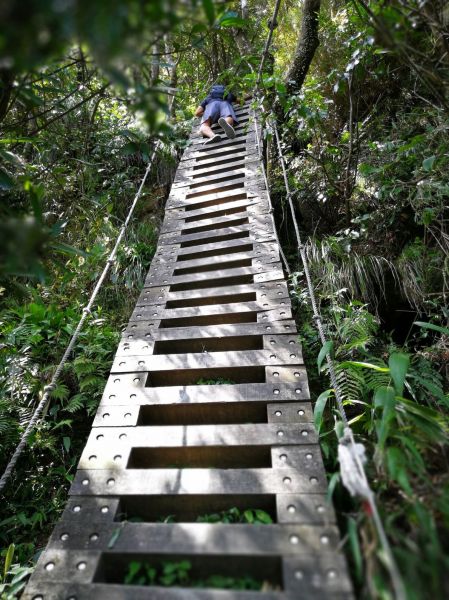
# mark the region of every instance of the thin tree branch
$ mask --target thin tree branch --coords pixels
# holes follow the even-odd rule
[[[107,83],[101,88],[73,106],[61,113],[48,120],[45,124],[35,129],[28,135],[33,136],[45,129],[51,124],[58,120],[62,118],[74,110],[75,110],[99,94],[103,93],[111,84]]]

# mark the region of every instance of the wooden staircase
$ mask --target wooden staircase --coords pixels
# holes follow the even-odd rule
[[[119,346],[94,423],[71,488],[69,502],[23,595],[24,600],[148,599],[165,600],[238,600],[349,599],[353,597],[332,508],[326,500],[327,483],[313,422],[306,375],[292,313],[256,145],[256,132],[249,105],[237,110],[240,119],[236,138],[205,147],[194,133],[179,166],[169,199],[157,250],[141,294]],[[261,591],[206,588],[123,585],[131,560],[157,566],[162,561],[190,561],[192,580],[217,575],[239,578],[248,576],[261,582]],[[274,524],[196,523],[198,516],[231,509],[261,509],[270,515]]]

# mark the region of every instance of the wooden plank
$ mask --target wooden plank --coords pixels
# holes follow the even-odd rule
[[[227,335],[219,337],[215,335],[204,335],[200,326],[196,328],[178,328],[176,336],[164,337],[158,336],[139,338],[125,339],[120,343],[116,353],[116,357],[129,356],[148,356],[154,354],[154,346],[159,342],[173,342],[169,345],[174,349],[182,346],[187,349],[177,351],[189,353],[194,352],[196,347],[201,348],[203,352],[214,352],[218,349],[233,350],[243,349],[246,342],[248,348],[258,345],[271,351],[281,348],[287,351],[294,351],[301,357],[301,348],[294,336],[256,335],[247,333],[234,336]],[[172,353],[165,349],[164,354]],[[285,340],[279,339],[285,337]]]
[[[244,261],[251,261],[254,267],[263,264],[268,264],[273,262],[280,263],[280,254],[275,250],[272,251],[268,250],[262,252],[249,249],[250,244],[246,246],[235,247],[235,251],[225,252],[216,251],[201,253],[203,252],[196,252],[174,256],[170,254],[160,255],[152,264],[150,268],[149,273],[169,271],[176,271],[178,275],[180,271],[187,269],[213,266],[219,268],[223,265]]]
[[[184,206],[189,207],[199,203],[210,202],[213,200],[223,200],[230,199],[234,200],[246,198],[248,197],[245,185],[240,185],[239,188],[230,189],[217,192],[212,192],[205,194],[199,199],[189,198],[187,200],[188,192],[185,188],[177,189],[171,191],[166,203],[167,208],[171,209],[177,206]]]
[[[192,385],[157,387],[145,387],[149,373],[141,372],[112,374],[108,379],[101,401],[101,405],[123,405],[130,401],[134,404],[143,405],[160,405],[202,403],[245,402],[286,402],[310,399],[304,368],[300,366],[295,369],[300,375],[297,381],[293,382],[260,383],[228,384],[212,386],[206,385]]]
[[[289,301],[288,289],[285,283],[277,285],[280,282],[268,282],[264,284],[248,284],[234,285],[231,287],[222,286],[224,287],[202,288],[201,290],[169,291],[169,286],[162,286],[143,289],[137,302],[137,306],[148,304],[164,304],[167,302],[173,302],[187,300],[194,302],[196,300],[205,300],[209,298],[219,297],[224,299],[228,296],[237,296],[243,294],[255,294],[257,302],[263,302],[267,299],[271,300],[276,299]]]
[[[275,521],[279,523],[298,523],[327,525],[335,523],[335,516],[332,505],[325,494],[289,494],[278,494],[274,496],[276,507]],[[120,515],[123,511],[120,497],[94,496],[75,496],[69,498],[62,516],[63,521],[77,521],[84,523],[112,524],[120,521]],[[181,495],[179,502],[172,496],[171,506],[179,505],[179,509],[184,509],[186,501],[189,505],[188,510],[194,510],[194,499],[188,495]],[[150,506],[161,506],[163,511],[168,509],[167,496],[161,501],[156,495],[150,495],[145,497]],[[199,506],[207,506],[208,501],[211,508],[204,511],[214,512],[212,506],[217,506],[217,496],[210,498],[206,496],[194,497],[200,500]],[[235,504],[237,500],[234,495],[224,494],[218,497],[218,501],[230,506]],[[245,502],[254,502],[249,498],[243,497]],[[152,522],[151,516],[146,518],[145,522]],[[185,522],[181,517],[178,522]],[[164,501],[167,506],[164,509]]]
[[[248,147],[242,143],[232,148],[226,148],[219,150],[215,150],[206,154],[201,154],[197,153],[193,155],[184,157],[180,164],[180,169],[191,169],[193,172],[200,171],[209,167],[225,168],[230,163],[238,161],[248,162],[251,163],[259,158],[256,151],[250,151]]]
[[[222,165],[218,160],[199,166],[196,161],[186,161],[178,168],[174,182],[186,181],[190,184],[196,180],[202,178],[203,176],[215,174],[232,170],[236,167],[239,168],[248,166],[254,164],[258,164],[258,159],[257,155],[253,155],[249,158],[246,153],[242,153],[230,159],[228,157]]]
[[[327,554],[338,548],[338,533],[335,526],[317,526],[293,524],[275,524],[271,527],[248,525],[196,523],[171,524],[157,523],[122,523],[113,548],[108,548],[108,544],[117,526],[112,524],[94,522],[92,526],[98,535],[94,542],[86,541],[85,532],[73,521],[67,521],[58,525],[55,531],[54,548],[63,551],[72,550],[91,550],[99,554],[101,551],[132,556],[133,553],[162,555],[179,554],[232,555],[230,549],[235,547],[234,554],[240,555],[265,556],[279,555],[296,557],[305,553],[318,554]],[[68,531],[69,535],[67,539],[61,541],[61,535]],[[290,542],[293,536],[300,538],[297,543]],[[321,540],[324,536],[329,539],[325,545]]]
[[[196,159],[182,158],[179,164],[179,168],[184,169],[198,169],[205,168],[212,165],[217,165],[224,166],[229,162],[233,162],[238,160],[249,161],[259,158],[257,152],[248,153],[244,147],[241,148],[243,149],[235,151],[218,158],[205,156],[200,162]]]
[[[181,233],[182,237],[191,233],[202,233],[207,230],[214,234],[214,229],[245,225],[249,223],[258,226],[259,220],[263,226],[266,222],[271,225],[270,209],[263,203],[258,202],[239,206],[237,204],[230,208],[225,205],[217,205],[211,208],[207,207],[202,208],[200,212],[191,216],[188,212],[185,214],[174,214],[164,220],[162,228],[165,232],[171,230]],[[195,231],[184,231],[187,229],[192,229]]]
[[[252,276],[254,282],[259,283],[283,279],[283,272],[280,263],[269,263],[268,265],[255,267],[241,267],[225,269],[219,269],[203,273],[199,273],[176,276],[162,275],[161,277],[150,274],[145,281],[145,287],[158,287],[161,285],[168,285],[173,286],[179,284],[197,283],[219,280],[227,278],[232,278],[248,276]]]
[[[328,498],[327,495],[310,493],[312,494],[276,494],[277,514],[277,520],[280,524],[284,522],[293,523],[326,524],[332,524],[336,522],[336,519],[333,507]]]
[[[211,230],[216,229],[220,224],[222,228],[233,226],[235,221],[240,221],[236,225],[248,224],[253,227],[259,227],[265,229],[268,227],[272,230],[272,220],[262,206],[261,210],[256,210],[254,206],[246,209],[240,214],[231,214],[223,216],[211,216],[198,222],[190,223],[181,218],[184,222],[180,223],[178,219],[173,220],[169,219],[164,220],[161,230],[162,233],[167,233],[173,228],[178,231],[182,228],[182,235],[187,235],[190,229],[195,230],[194,233],[199,233],[206,227]]]
[[[239,251],[240,246],[246,247],[250,245],[255,254],[274,251],[278,253],[279,249],[276,243],[270,242],[255,243],[244,239],[232,239],[218,242],[213,242],[201,244],[201,246],[195,249],[195,247],[186,248],[182,248],[180,244],[176,244],[169,248],[165,246],[160,247],[155,254],[155,260],[166,258],[171,259],[183,260],[185,255],[210,253],[212,256],[214,251],[220,252],[228,251],[228,253]]]
[[[163,319],[162,321],[160,316],[154,316],[155,312],[151,314],[148,319],[140,319],[130,322],[124,332],[125,336],[135,333],[136,328],[140,331],[147,329],[148,330],[179,328],[187,328],[212,325],[232,324],[239,323],[257,323],[267,325],[266,330],[270,331],[273,322],[285,320],[288,321],[292,319],[291,307],[287,307],[271,308],[266,308],[263,312],[251,311],[220,313],[213,315],[199,315],[188,317],[182,317],[176,316],[170,319]]]
[[[244,123],[234,124],[234,130],[247,135],[255,135],[256,131],[251,117],[247,114],[243,115]],[[188,148],[190,148],[195,141],[199,143],[206,141],[206,137],[205,139],[200,132],[200,128],[198,125],[198,129],[193,129],[191,134],[188,139]],[[223,130],[217,123],[212,126],[213,131],[215,131],[221,135],[223,139],[228,139]],[[215,147],[215,143],[211,145]]]
[[[117,496],[155,494],[162,495],[169,494],[248,494],[305,493],[317,493],[317,485],[312,485],[308,477],[294,469],[277,469],[262,468],[258,469],[157,469],[153,470],[145,469],[129,470],[118,475],[114,469],[104,470],[78,470],[76,474],[70,490],[71,495],[87,496],[92,495]]]
[[[249,327],[253,327],[253,333],[260,333],[259,325],[268,332],[272,331],[277,332],[278,321],[281,321],[280,325],[287,332],[292,329],[294,329],[288,316],[282,309],[265,310],[262,314],[258,314],[256,322],[243,319],[237,323],[235,318],[233,323],[215,322],[213,325],[202,322],[201,326],[205,328],[210,326],[233,325],[238,325],[242,324]],[[168,327],[166,323],[162,324],[160,319],[152,317],[152,319],[132,322],[123,330],[123,339],[132,339],[137,336],[150,339],[154,336],[152,332],[162,329],[167,330],[171,329],[175,330],[182,329],[186,330],[201,325],[192,323],[186,325],[185,323],[171,323],[172,327]]]
[[[190,353],[186,354],[123,356],[116,357],[111,368],[111,373],[130,372],[199,369],[215,369],[219,368],[248,367],[259,365],[294,365],[302,363],[302,357],[299,349],[293,352],[287,348],[277,348],[273,350],[249,350],[243,351]]]
[[[301,570],[302,577],[306,581],[301,586],[297,585],[298,590],[292,589],[291,593],[278,591],[248,591],[187,588],[177,587],[170,588],[164,587],[127,586],[116,584],[89,583],[87,584],[67,582],[50,582],[39,580],[37,576],[29,583],[26,590],[22,596],[22,600],[61,600],[61,598],[67,598],[79,600],[148,600],[150,592],[152,600],[298,600],[298,592],[302,600],[353,600],[353,595],[349,592],[341,592],[334,589],[329,590],[316,588],[308,585],[308,580],[314,581],[313,575],[306,577]],[[328,571],[338,573],[336,569]]]
[[[179,277],[185,275],[196,275],[200,273],[207,273],[213,271],[222,270],[225,276],[225,271],[235,268],[252,267],[259,273],[266,272],[272,270],[272,265],[280,265],[280,255],[255,256],[251,253],[242,252],[229,255],[220,255],[215,257],[211,257],[192,259],[191,261],[159,263],[154,264],[148,271],[148,277],[160,280],[167,276],[172,277]]]
[[[187,408],[178,402],[168,406],[170,410],[165,412],[167,424],[173,424],[177,419],[186,418],[190,410],[190,425],[196,419],[199,424],[210,424],[216,415],[216,422],[220,424],[228,423],[228,417],[234,417],[234,423],[238,423],[241,415],[248,415],[248,418],[253,418],[256,413],[252,411],[251,402],[247,403],[240,402],[237,408],[228,402],[206,402],[204,407],[197,404],[190,404]],[[111,405],[104,403],[99,406],[92,427],[133,427],[137,425],[160,424],[156,417],[165,414],[160,410],[151,412],[147,422],[144,418],[145,410],[141,411],[141,405],[133,402],[129,399],[127,403],[122,405]],[[313,413],[311,403],[305,401],[299,402],[275,403],[268,400],[256,400],[256,406],[263,405],[264,409],[260,411],[261,416],[265,413],[267,423],[313,423]],[[108,417],[104,418],[106,412]],[[151,414],[154,418],[153,422]]]
[[[222,187],[221,191],[212,192],[208,191],[198,196],[192,196],[186,188],[180,188],[172,191],[166,203],[166,209],[170,210],[174,208],[186,208],[186,210],[190,210],[195,206],[213,205],[219,203],[223,204],[231,200],[250,198],[257,200],[266,201],[268,197],[268,194],[258,179],[252,186],[251,182],[246,181],[244,185]]]
[[[125,343],[132,341],[140,341],[143,343],[156,340],[163,341],[182,339],[199,338],[216,338],[233,337],[253,335],[262,335],[266,333],[266,326],[261,323],[234,323],[230,324],[210,325],[194,327],[186,327],[148,330],[138,327],[129,335],[126,329],[122,336],[122,341],[120,347]],[[288,330],[293,331],[295,326],[294,321],[290,320],[284,320],[286,321],[272,322],[270,332],[273,333],[284,333]]]
[[[160,235],[160,246],[171,245],[178,243],[182,244],[186,248],[192,248],[200,246],[202,240],[215,241],[220,241],[235,238],[248,240],[252,242],[270,242],[275,240],[276,238],[273,230],[262,229],[257,227],[253,228],[249,223],[237,226],[229,226],[223,229],[201,232],[194,234],[187,234],[183,235],[173,232]]]
[[[197,144],[192,144],[184,151],[184,159],[195,159],[200,162],[202,158],[207,158],[211,156],[220,156],[227,152],[234,152],[242,148],[246,149],[250,146],[254,147],[256,140],[255,133],[252,133],[244,137],[239,137],[232,141],[225,140],[209,147],[203,147],[199,140],[198,140]]]
[[[263,304],[256,302],[244,302],[227,304],[219,303],[209,304],[202,306],[190,306],[179,308],[167,309],[162,305],[139,306],[135,310],[130,320],[130,327],[135,322],[144,324],[139,326],[140,329],[148,325],[150,320],[166,320],[183,319],[179,324],[165,322],[158,328],[188,328],[203,325],[217,325],[241,323],[261,323],[265,320],[274,321],[285,319],[291,319],[291,307],[285,303],[278,306],[274,300]],[[198,323],[187,321],[194,318],[198,318]]]
[[[284,403],[270,403],[267,407],[267,419],[269,423],[300,423],[313,422],[313,412],[311,403],[307,402],[291,402],[287,403],[283,402]],[[293,463],[289,462],[287,463],[291,465]]]
[[[250,183],[240,176],[230,181],[226,181],[218,183],[214,183],[197,190],[184,187],[173,189],[167,201],[167,208],[179,207],[184,205],[188,207],[206,202],[213,204],[212,200],[218,200],[222,203],[228,198],[239,199],[235,196],[240,196],[240,200],[249,197],[266,199],[267,195],[262,185],[262,182],[255,178],[253,183]]]
[[[238,284],[231,286],[236,290],[236,294],[239,290],[246,291],[250,291],[254,290],[263,294],[267,294],[266,298],[271,296],[288,297],[288,291],[287,284],[284,278],[278,281],[261,282],[259,283],[255,282],[244,284]],[[168,290],[170,286],[165,285],[161,286],[144,287],[142,291],[161,293],[165,290],[167,294],[176,297],[182,298],[181,294],[187,293],[192,294],[192,298],[210,295],[217,295],[216,292],[220,290],[224,293],[226,291],[230,291],[228,286],[212,286],[202,289],[201,293],[196,290],[172,291]],[[194,296],[197,292],[201,296]]]
[[[264,199],[256,198],[245,198],[234,201],[230,201],[225,203],[202,207],[196,210],[190,210],[186,211],[185,208],[175,208],[166,211],[166,218],[163,220],[169,220],[176,219],[179,221],[192,220],[199,220],[209,215],[213,216],[217,212],[225,212],[228,214],[232,214],[232,212],[240,212],[255,208],[259,213],[264,212],[270,209],[268,201]]]
[[[108,407],[103,406],[99,413],[99,418],[103,423],[103,427],[95,427],[91,432],[87,442],[87,446],[99,448],[108,456],[119,450],[132,447],[151,448],[179,447],[184,446],[238,446],[303,445],[317,444],[318,438],[312,423],[257,423],[206,425],[166,425],[136,426],[129,428],[109,427],[108,423],[111,419],[111,414]],[[308,463],[302,454],[294,455],[291,450],[287,462],[292,469],[296,461]],[[283,466],[281,459],[276,459],[276,466]],[[95,468],[95,462],[89,463],[89,468]],[[317,445],[316,452],[319,457],[319,449]],[[82,455],[87,456],[87,449]],[[285,448],[280,454],[286,453]],[[214,389],[209,385],[209,390]]]
[[[275,253],[257,254],[246,251],[225,255],[211,256],[195,258],[190,260],[178,261],[173,260],[161,263],[157,262],[152,265],[149,271],[149,275],[160,276],[167,274],[174,275],[180,275],[190,270],[193,274],[201,271],[206,272],[212,269],[228,269],[232,267],[249,266],[248,264],[243,265],[239,263],[249,263],[254,267],[266,267],[259,271],[268,270],[272,263],[280,264],[280,255]]]
[[[264,302],[253,301],[245,302],[243,301],[227,304],[224,297],[216,302],[205,304],[198,303],[200,306],[187,306],[176,308],[167,308],[162,304],[139,305],[135,309],[130,318],[130,322],[139,321],[147,321],[150,319],[182,319],[194,317],[206,317],[214,315],[227,315],[248,313],[269,311],[278,309],[282,306],[287,309],[291,309],[291,303],[287,300],[280,300],[276,299],[270,300],[264,299]]]
[[[258,273],[264,273],[273,270],[273,264],[276,268],[280,263],[280,256],[265,256],[261,257],[247,256],[238,253],[225,256],[221,255],[217,257],[194,259],[191,261],[156,264],[148,272],[148,278],[159,279],[166,277],[180,277],[186,275],[196,275],[216,271],[222,271],[225,277],[227,270],[241,268],[253,268]],[[228,288],[230,286],[223,286]]]
[[[197,189],[188,186],[172,187],[171,195],[172,195],[176,192],[183,194],[185,198],[191,198],[203,196],[207,194],[223,191],[227,189],[235,189],[236,186],[243,188],[245,187],[245,172],[239,172],[229,180],[222,178],[214,178],[208,183],[206,183]]]
[[[209,161],[212,159],[219,160],[223,160],[230,156],[243,152],[247,153],[247,148],[253,144],[247,144],[247,140],[241,138],[236,140],[236,141],[233,145],[209,147],[206,153],[201,151],[201,147],[189,147],[185,152],[183,156],[183,161],[195,161],[199,166],[204,161]]]
[[[279,365],[275,367],[266,367],[266,383],[270,382],[278,384],[281,382],[296,383],[302,382],[302,386],[304,389],[304,380],[307,390],[307,377],[303,377],[303,373],[295,367],[282,365]]]
[[[205,444],[199,447],[195,445],[170,447],[160,447],[153,448],[140,445],[132,447],[128,444],[115,443],[115,448],[108,444],[102,444],[91,442],[86,446],[77,468],[94,472],[102,470],[113,470],[116,476],[116,480],[130,472],[140,474],[144,471],[155,473],[162,477],[166,476],[172,479],[175,475],[179,478],[190,475],[200,478],[206,477],[219,471],[222,465],[214,463],[218,454],[223,465],[222,470],[239,473],[252,467],[248,454],[269,454],[268,450],[264,447],[262,452],[249,443],[224,446],[216,445],[212,447]],[[327,481],[322,463],[318,446],[316,446],[315,451],[307,453],[320,457],[312,463],[301,462],[297,461],[293,466],[285,467],[288,472],[292,470],[299,474],[304,485],[303,493],[325,493],[327,488]],[[192,455],[197,460],[201,456],[203,464],[176,468],[177,461],[182,461],[183,456],[187,462],[192,459]],[[232,464],[236,453],[244,455],[247,461],[240,464]],[[174,464],[168,465],[159,462],[161,453],[166,454]],[[117,431],[128,434],[135,430],[131,427],[125,428],[115,427]],[[282,469],[282,465],[274,464],[265,468]],[[210,461],[214,468],[202,468]],[[147,435],[153,435],[153,426],[148,431]],[[282,456],[289,454],[284,446]],[[88,485],[88,478],[82,483]],[[100,433],[104,429],[96,428]],[[110,487],[116,483],[109,482]],[[278,451],[272,448],[272,452]],[[155,461],[155,467],[151,466]]]
[[[181,221],[188,220],[200,220],[208,215],[212,215],[217,212],[224,211],[231,215],[231,211],[236,212],[246,210],[253,207],[262,212],[269,207],[269,203],[267,199],[255,198],[243,198],[237,197],[237,200],[228,199],[225,203],[202,206],[199,202],[197,210],[194,204],[190,206],[188,211],[185,206],[181,208],[166,209],[166,219],[177,219]]]
[[[138,328],[131,333],[125,332],[116,352],[116,357],[131,355],[151,355],[155,344],[159,344],[171,342],[170,347],[175,348],[181,344],[187,348],[185,352],[192,352],[194,347],[201,348],[205,351],[212,352],[222,347],[236,349],[240,346],[244,348],[263,344],[268,349],[268,341],[262,341],[262,336],[265,332],[265,326],[261,323],[234,323],[222,325],[203,325],[183,327],[177,327],[160,329],[154,328],[146,329]],[[293,381],[288,372],[289,367],[284,366],[281,371],[273,371],[273,378],[268,375],[270,381],[280,380]],[[273,333],[284,333],[286,321],[271,322],[271,329]],[[299,343],[295,350],[300,354],[300,347]],[[286,371],[285,378],[282,371]],[[162,353],[157,350],[158,354]]]
[[[257,446],[252,438],[232,444],[224,441],[219,444],[176,444],[174,450],[171,445],[161,446],[157,443],[155,448],[151,445],[137,442],[119,443],[110,438],[102,443],[96,441],[96,437],[101,436],[105,428],[95,428],[96,436],[88,441],[77,468],[92,471],[112,469],[119,477],[131,471],[150,470],[172,474],[175,470],[180,477],[191,472],[200,476],[204,475],[205,469],[200,465],[178,468],[173,463],[168,469],[166,464],[159,462],[161,453],[170,455],[168,462],[176,460],[175,455],[181,462],[184,455],[187,462],[194,456],[196,460],[203,455],[203,464],[212,464],[215,468],[206,471],[216,471],[218,466],[213,463],[218,453],[223,463],[228,462],[224,469],[235,471],[251,467],[248,455],[255,449],[257,454]],[[292,441],[292,446],[272,447],[272,469],[280,469],[295,470],[309,486],[308,490],[314,493],[326,493],[327,481],[318,445],[308,445],[304,449],[300,448]],[[106,428],[109,433],[115,430],[130,436],[137,428],[129,427]],[[263,446],[263,453],[268,455],[269,451],[265,447],[276,443],[276,438],[271,442],[273,434],[268,429],[268,438]],[[248,461],[245,465],[233,464],[236,452],[241,454]],[[130,466],[130,459],[137,448],[140,463]],[[147,435],[152,436],[157,426],[151,426],[147,431]],[[166,426],[166,436],[170,436],[172,427]],[[183,448],[186,455],[179,454]],[[143,462],[146,454],[148,463]],[[289,457],[289,462],[281,457]],[[306,426],[301,423],[301,429]],[[157,463],[152,467],[152,461]],[[306,456],[314,457],[309,460]]]
[[[225,137],[220,141],[213,144],[213,148],[221,148],[232,147],[240,141],[238,140],[244,140],[246,143],[251,140],[254,133],[250,131],[246,132],[243,128],[242,130],[236,132],[236,136],[233,140]],[[206,145],[204,147],[204,139],[197,137],[189,139],[190,143],[186,151],[187,152],[192,149],[207,153],[210,148]]]
[[[213,172],[204,174],[200,176],[191,177],[190,174],[182,177],[182,171],[177,181],[175,180],[172,185],[172,189],[188,186],[190,190],[199,189],[203,189],[209,183],[213,183],[224,182],[228,179],[237,179],[248,176],[258,176],[262,175],[262,170],[259,161],[245,163],[243,166],[228,167],[225,173],[221,173]]]

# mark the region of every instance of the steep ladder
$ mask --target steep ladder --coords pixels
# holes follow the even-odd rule
[[[249,105],[238,109],[239,122],[236,138],[205,147],[194,133],[179,166],[169,199],[157,250],[141,294],[119,346],[94,423],[71,488],[68,504],[22,597],[26,600],[148,599],[301,600],[349,599],[353,597],[332,508],[326,500],[327,483],[313,421],[306,375],[273,225],[269,200],[256,147],[256,132]],[[131,560],[158,566],[163,561],[189,560],[193,580],[215,575],[254,578],[262,583],[262,591],[123,585]],[[255,507],[271,514],[273,525],[196,523],[197,516],[234,508],[244,511]],[[163,522],[172,514],[178,522]]]

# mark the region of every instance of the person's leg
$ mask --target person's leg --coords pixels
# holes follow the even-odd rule
[[[222,139],[220,135],[214,132],[211,128],[212,121],[212,117],[205,120],[200,128],[201,135],[206,138],[205,144],[214,143],[219,141]]]
[[[200,133],[201,133],[203,137],[212,138],[213,138],[215,134],[211,128],[211,119],[209,118],[203,122],[200,128]]]
[[[235,131],[233,127],[234,120],[232,116],[228,116],[224,117],[220,117],[218,121],[219,124],[224,131],[227,137],[231,139],[235,139]]]
[[[234,139],[236,135],[233,125],[235,123],[234,114],[234,110],[232,106],[229,102],[225,101],[220,103],[220,117],[217,122],[224,131],[226,135],[229,139]]]

